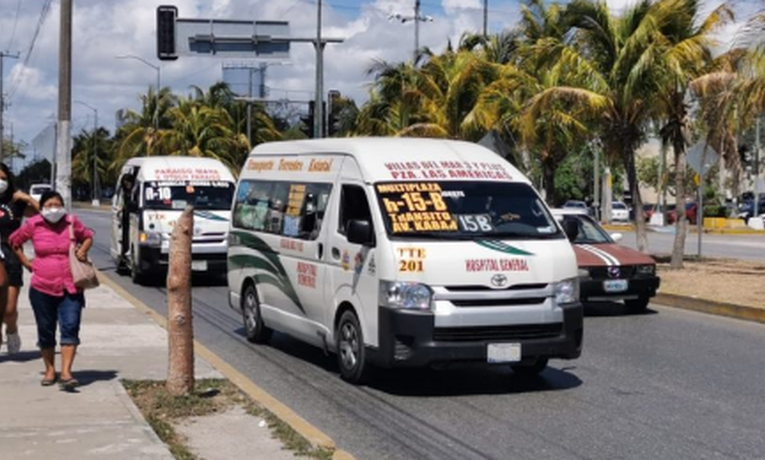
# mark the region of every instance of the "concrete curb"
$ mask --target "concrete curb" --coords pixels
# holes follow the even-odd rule
[[[238,371],[212,351],[195,339],[194,343],[195,353],[201,358],[205,360],[221,374],[254,400],[290,426],[298,433],[314,445],[330,449],[334,449],[333,460],[355,460],[354,456],[348,452],[338,449],[334,441],[322,431],[307,421]],[[167,319],[135,297],[121,286],[98,270],[99,281],[107,285],[137,309],[148,316],[163,328],[167,330]]]
[[[765,324],[765,309],[751,307],[684,296],[666,293],[658,293],[651,301],[661,305],[704,313],[718,316],[722,316]]]

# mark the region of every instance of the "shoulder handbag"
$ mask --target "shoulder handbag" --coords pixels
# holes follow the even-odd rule
[[[73,226],[73,221],[70,220],[69,231],[70,241],[69,256],[70,266],[74,284],[77,288],[84,289],[91,289],[99,286],[99,282],[92,262],[89,257],[85,262],[80,261],[76,256],[76,241]]]

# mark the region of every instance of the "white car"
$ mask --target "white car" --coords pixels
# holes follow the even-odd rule
[[[613,221],[629,222],[629,208],[622,202],[616,201],[612,203],[612,207],[611,216]]]
[[[52,186],[49,184],[33,184],[30,188],[29,193],[32,198],[39,202],[43,193],[47,191],[52,190]]]

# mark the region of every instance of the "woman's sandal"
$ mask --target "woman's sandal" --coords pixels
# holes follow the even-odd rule
[[[75,378],[69,378],[71,379],[64,380],[60,380],[59,383],[60,388],[64,389],[65,390],[72,390],[76,388],[80,385],[80,382]]]
[[[52,377],[54,378],[43,378],[40,383],[42,385],[40,386],[46,387],[51,386],[55,384],[57,380],[57,376]]]

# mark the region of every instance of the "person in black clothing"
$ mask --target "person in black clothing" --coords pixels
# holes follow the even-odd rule
[[[125,174],[122,178],[120,186],[121,187],[122,205],[120,219],[121,217],[121,228],[122,232],[121,239],[121,251],[120,264],[123,268],[127,266],[129,254],[129,236],[130,214],[134,209],[135,207],[132,201],[132,194],[135,183],[135,179],[133,175],[129,174]]]
[[[8,237],[21,226],[23,216],[31,216],[39,211],[39,205],[33,198],[17,189],[14,184],[14,179],[8,167],[0,161],[0,249],[2,264],[6,275],[4,281],[0,275],[0,344],[2,344],[2,324],[5,323],[6,329],[7,348],[9,354],[17,353],[20,349],[21,345],[17,327],[18,313],[17,309],[19,292],[23,283],[23,268],[18,258],[8,242]]]

